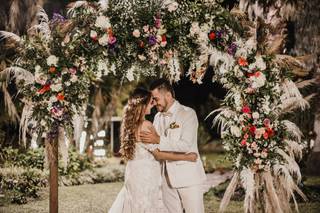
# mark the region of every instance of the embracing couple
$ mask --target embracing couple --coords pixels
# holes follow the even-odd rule
[[[140,88],[135,89],[133,93],[129,98],[128,102],[124,110],[124,114],[121,127],[121,152],[124,158],[128,160],[126,168],[124,185],[108,213],[203,213],[204,209],[202,185],[206,178],[204,170],[199,154],[197,143],[197,136],[198,122],[196,114],[194,110],[181,104],[175,100],[175,96],[174,91],[170,82],[164,79],[158,79],[151,84],[150,91]],[[153,124],[145,119],[145,116],[149,114],[153,106],[156,106],[158,112],[155,117]]]

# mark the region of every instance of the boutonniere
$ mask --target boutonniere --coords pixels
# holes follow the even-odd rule
[[[176,122],[172,122],[169,127],[171,129],[175,129],[180,127]]]

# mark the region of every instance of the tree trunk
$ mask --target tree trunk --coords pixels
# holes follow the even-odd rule
[[[314,146],[310,155],[309,156],[307,163],[307,173],[310,175],[320,175],[320,169],[319,171],[320,165],[320,113],[319,111],[315,118],[314,125],[314,131],[316,134],[315,143],[314,141]]]
[[[50,208],[49,212],[52,213],[58,213],[58,140],[54,140],[52,146],[52,154],[54,158],[54,160],[51,160],[50,163]]]
[[[49,212],[52,213],[58,213],[58,168],[59,154],[58,156],[59,150],[58,152],[59,141],[64,140],[64,129],[60,126],[58,132],[58,137],[52,140],[46,140],[46,150],[49,163],[50,174],[49,179],[50,188],[49,203]]]

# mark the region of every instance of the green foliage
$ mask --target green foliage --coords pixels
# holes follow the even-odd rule
[[[47,175],[42,171],[38,169],[26,169],[19,167],[12,167],[8,168],[0,168],[0,186],[4,191],[6,197],[13,203],[22,204],[27,202],[29,198],[35,198],[39,197],[39,192],[41,188],[47,186]]]
[[[31,149],[29,150],[25,153],[20,153],[18,149],[14,149],[11,147],[5,147],[1,152],[1,161],[4,162],[4,167],[17,166],[17,167],[32,168],[43,170],[44,166],[44,161],[43,148],[35,149]]]
[[[63,176],[67,176],[74,177],[78,175],[81,172],[85,170],[92,170],[92,165],[89,158],[85,155],[79,154],[76,150],[72,149],[69,149],[69,158],[67,166],[64,168],[60,162],[59,167],[59,174]]]

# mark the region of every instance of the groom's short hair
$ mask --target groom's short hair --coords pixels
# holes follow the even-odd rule
[[[156,80],[151,83],[150,88],[151,91],[156,89],[161,90],[165,90],[171,93],[172,97],[175,98],[175,94],[172,84],[167,79],[161,78]]]

